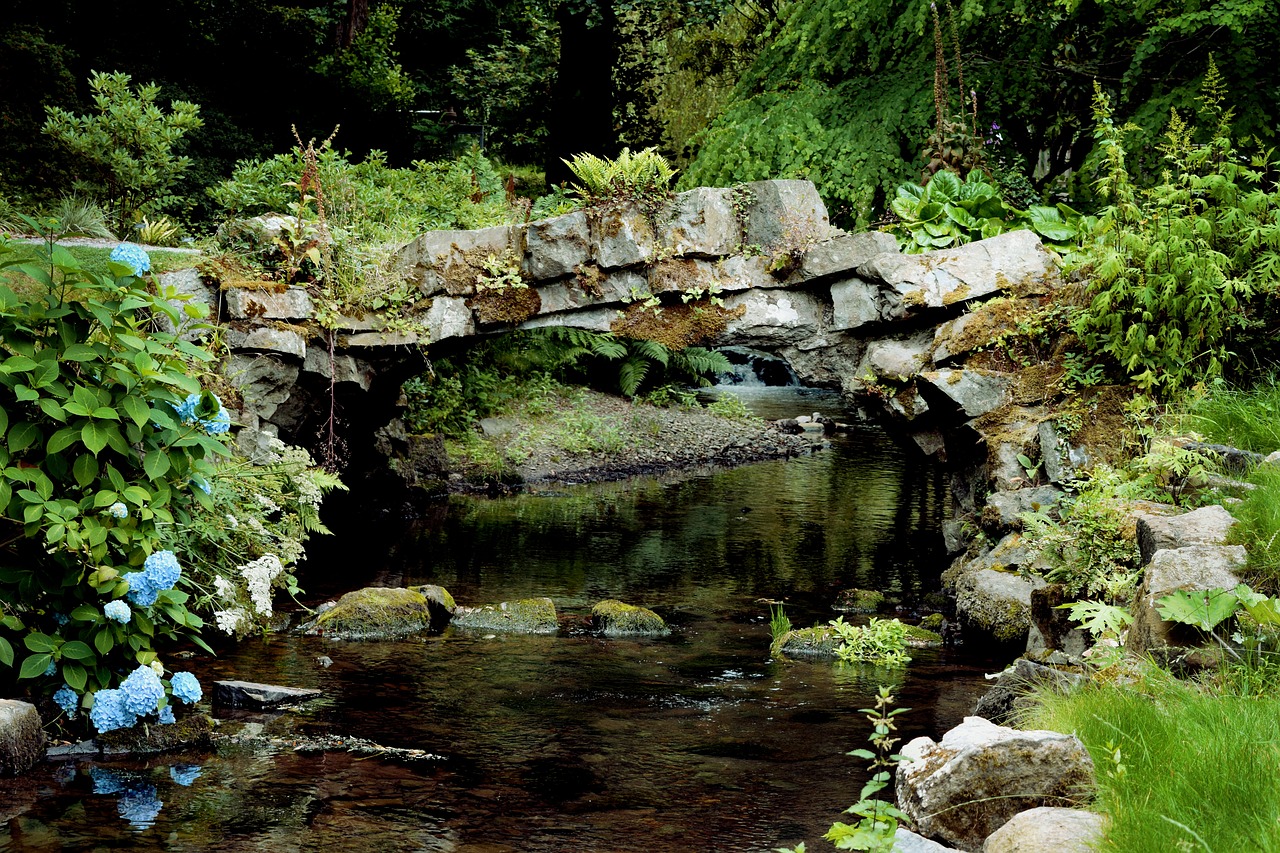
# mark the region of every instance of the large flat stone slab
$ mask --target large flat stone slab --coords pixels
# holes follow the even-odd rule
[[[1137,517],[1136,527],[1138,544],[1143,564],[1148,564],[1159,550],[1171,550],[1193,545],[1224,545],[1229,532],[1237,520],[1221,505],[1211,505],[1178,515],[1152,514],[1141,513]]]
[[[1156,552],[1147,567],[1133,604],[1135,620],[1129,630],[1126,648],[1137,655],[1161,646],[1197,644],[1201,639],[1194,629],[1163,620],[1159,614],[1156,603],[1161,598],[1178,590],[1195,591],[1219,589],[1232,590],[1240,583],[1238,574],[1246,565],[1247,555],[1244,546],[1192,545]]]
[[[213,701],[215,705],[227,708],[257,710],[272,710],[283,705],[298,703],[319,697],[323,691],[316,690],[234,680],[214,681]]]
[[[1104,815],[1083,810],[1055,807],[1038,807],[1017,814],[985,840],[982,853],[1089,853],[1093,853],[1098,849],[1105,825]]]
[[[500,258],[509,253],[518,258],[522,249],[522,229],[517,226],[500,226],[484,229],[427,232],[401,248],[396,257],[397,270],[401,277],[416,284],[424,297],[444,292],[454,296],[475,294],[476,278],[484,272],[484,263],[490,256]]]
[[[701,187],[677,195],[667,213],[659,235],[660,243],[671,256],[681,257],[715,258],[730,255],[741,250],[742,230],[733,206],[733,189]]]
[[[224,295],[229,316],[233,319],[301,320],[310,318],[314,313],[314,302],[304,288],[291,287],[278,291],[260,288],[246,288],[234,287],[227,290]]]
[[[880,281],[899,294],[907,308],[941,308],[1003,291],[1011,291],[1041,283],[1057,276],[1056,262],[1034,233],[1028,230],[1018,230],[954,248],[913,255],[880,254],[858,268],[858,275],[865,279]]]

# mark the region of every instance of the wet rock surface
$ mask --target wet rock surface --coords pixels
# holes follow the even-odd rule
[[[608,599],[595,604],[592,610],[592,627],[607,637],[634,636],[658,636],[668,634],[669,630],[661,617],[650,609],[625,603],[614,599]]]
[[[345,593],[333,607],[320,614],[304,628],[305,632],[343,640],[378,640],[407,636],[446,624],[454,609],[453,599],[443,587],[429,586],[409,589],[371,587]]]
[[[453,616],[452,624],[456,627],[470,630],[525,634],[552,634],[559,630],[558,620],[554,604],[550,598],[543,597],[501,602],[496,605],[484,605],[472,608],[460,607]]]
[[[214,681],[213,700],[215,707],[234,709],[269,710],[310,700],[322,695],[321,690],[300,688],[234,680]]]
[[[38,710],[30,703],[14,700],[0,699],[0,776],[11,776],[24,772],[44,755],[45,736]]]

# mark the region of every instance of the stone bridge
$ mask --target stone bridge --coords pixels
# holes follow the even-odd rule
[[[315,308],[305,290],[230,289],[222,298],[223,336],[230,352],[223,372],[243,393],[241,445],[250,450],[265,431],[307,442],[327,408],[331,379],[347,418],[374,429],[394,417],[399,384],[425,366],[425,354],[463,347],[469,338],[544,326],[566,326],[658,340],[670,345],[745,346],[784,357],[803,382],[853,393],[881,380],[900,383],[938,361],[934,329],[964,313],[966,303],[1005,292],[1020,296],[1044,291],[1056,274],[1055,261],[1030,231],[1017,231],[954,249],[904,256],[891,235],[877,232],[849,234],[834,228],[811,182],[766,181],[735,189],[701,188],[682,193],[655,214],[630,204],[583,210],[522,225],[426,233],[398,251],[398,272],[415,287],[419,312],[389,329],[383,317],[339,318],[332,352],[313,320]]]

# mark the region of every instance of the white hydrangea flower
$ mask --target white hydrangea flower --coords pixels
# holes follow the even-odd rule
[[[255,493],[255,498],[268,514],[277,513],[280,509],[278,504],[268,496],[261,493]]]
[[[224,578],[218,575],[214,580],[214,585],[216,593],[219,597],[231,599],[235,597],[235,586]]]
[[[239,525],[239,521],[235,516],[231,514],[227,514],[226,519],[231,529],[236,529]]]
[[[232,634],[235,632],[245,615],[243,610],[236,608],[231,610],[221,611],[215,611],[214,616],[218,628],[228,634]]]
[[[239,568],[246,581],[250,598],[257,613],[268,617],[272,612],[272,600],[271,591],[274,580],[284,571],[280,558],[273,554],[268,554]]]
[[[164,667],[158,658],[150,663],[150,668],[159,676],[164,676]]]

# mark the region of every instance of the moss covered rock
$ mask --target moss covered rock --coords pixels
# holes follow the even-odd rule
[[[853,588],[841,591],[837,596],[835,602],[832,606],[835,610],[849,613],[862,614],[876,614],[884,607],[886,600],[884,593],[879,591]]]
[[[599,602],[592,608],[592,621],[594,629],[608,636],[647,635],[664,635],[670,632],[663,619],[651,610],[612,599]]]
[[[787,632],[776,639],[772,645],[771,652],[776,657],[780,656],[794,659],[817,660],[836,660],[837,650],[842,643],[835,630],[828,626],[815,626],[810,628],[795,629]]]
[[[457,627],[474,630],[530,634],[550,634],[558,631],[558,620],[554,604],[550,598],[543,597],[518,600],[473,608],[460,608],[455,612],[452,622]]]
[[[106,752],[141,754],[157,753],[184,749],[208,747],[212,742],[213,723],[210,717],[204,714],[195,714],[178,719],[175,723],[164,725],[139,725],[98,735],[96,739]]]
[[[923,626],[907,625],[905,642],[908,647],[920,649],[929,648],[940,648],[943,644],[943,638],[940,634]]]
[[[371,587],[347,593],[330,609],[321,614],[309,628],[307,632],[344,640],[387,639],[412,635],[446,623],[452,611],[453,598],[441,587],[420,587],[412,589]]]

